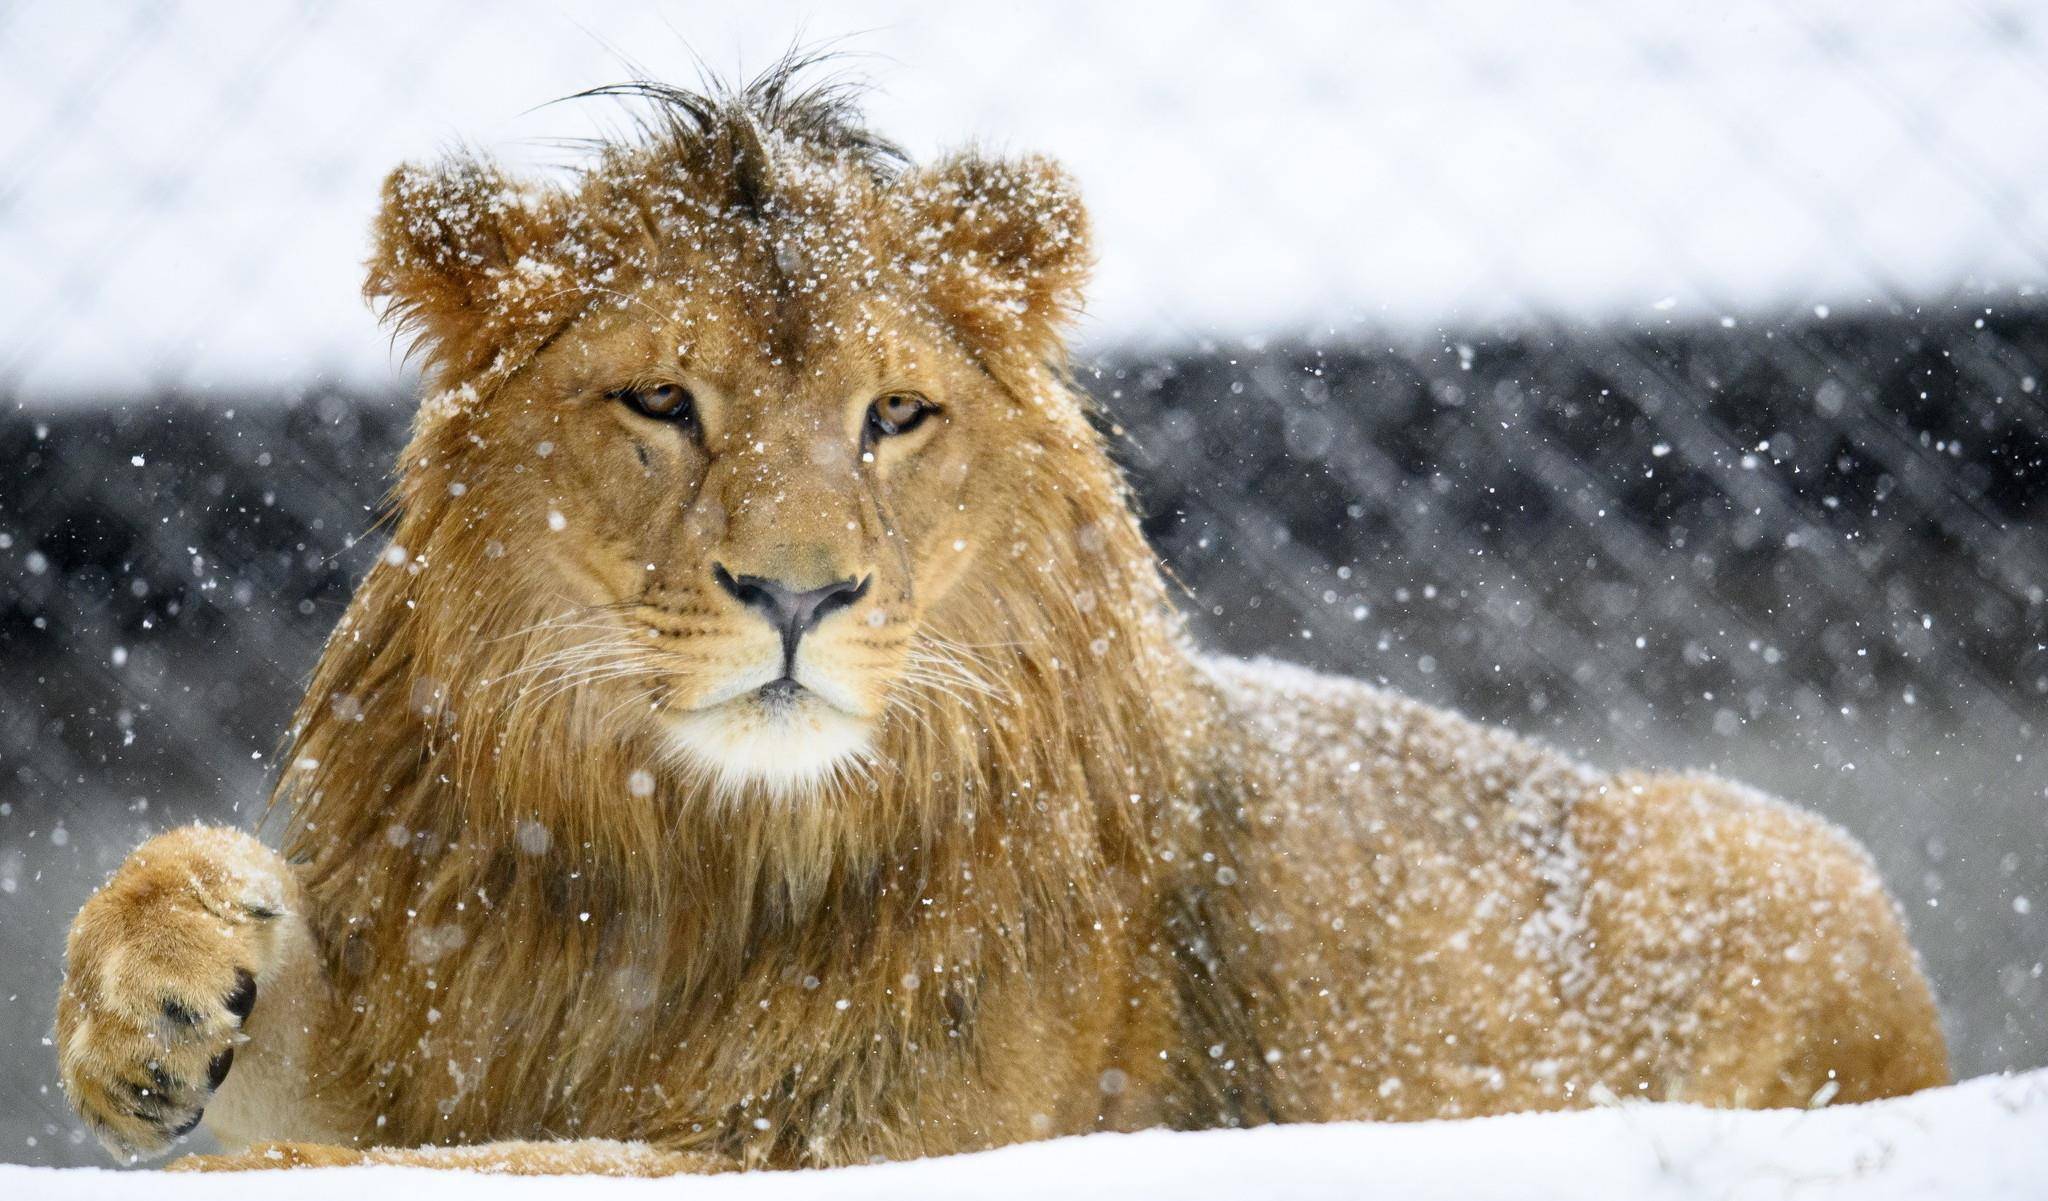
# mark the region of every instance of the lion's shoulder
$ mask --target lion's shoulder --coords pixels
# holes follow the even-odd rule
[[[1215,769],[1237,772],[1264,791],[1286,796],[1337,799],[1377,808],[1392,805],[1419,810],[1498,809],[1502,804],[1560,806],[1584,792],[1598,774],[1571,757],[1540,742],[1366,682],[1269,659],[1247,660],[1202,656],[1197,666],[1218,700],[1226,731],[1217,741],[1221,759]]]

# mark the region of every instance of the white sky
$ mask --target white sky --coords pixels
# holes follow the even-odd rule
[[[2048,283],[2048,6],[1984,1],[1776,0],[1326,4],[894,3],[433,3],[101,5],[19,0],[0,9],[0,392],[32,406],[148,388],[292,388],[320,378],[375,386],[403,370],[356,293],[378,181],[392,165],[466,142],[517,158],[560,157],[543,139],[598,132],[618,111],[602,103],[531,107],[625,74],[621,54],[677,81],[692,77],[691,50],[725,72],[758,69],[794,39],[845,39],[874,83],[872,122],[920,155],[966,141],[1057,154],[1080,176],[1096,216],[1100,266],[1084,343],[1428,329],[1548,317],[1659,322]]]

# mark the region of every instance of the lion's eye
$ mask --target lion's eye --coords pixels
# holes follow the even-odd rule
[[[623,388],[607,393],[608,397],[622,402],[639,414],[651,419],[688,425],[694,423],[696,416],[694,399],[686,388],[671,383],[645,388]]]
[[[870,441],[906,433],[921,425],[938,407],[917,393],[893,393],[877,398],[869,407],[865,433]]]

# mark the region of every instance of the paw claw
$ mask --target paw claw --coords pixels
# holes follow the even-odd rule
[[[237,985],[224,1001],[225,1008],[239,1020],[246,1021],[253,1009],[256,1000],[257,986],[253,973],[247,970],[237,968]]]
[[[235,1058],[235,1049],[230,1047],[212,1058],[207,1069],[207,1079],[209,1089],[217,1090],[226,1078]]]

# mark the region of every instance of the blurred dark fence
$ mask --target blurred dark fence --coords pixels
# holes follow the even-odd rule
[[[1478,714],[1528,727],[1571,715],[1676,716],[1702,709],[1722,734],[1783,711],[1812,717],[1851,710],[1862,725],[1928,734],[1987,720],[2025,725],[2048,705],[2043,603],[2048,571],[2048,411],[2039,364],[2048,362],[2048,307],[1835,317],[1754,329],[1735,325],[1661,332],[1555,331],[1371,351],[1348,348],[1215,349],[1155,363],[1108,363],[1089,380],[1133,438],[1130,460],[1154,538],[1230,646],[1300,657],[1428,690]]]
[[[1866,840],[1900,894],[1938,982],[1961,1073],[2048,1062],[2048,773],[2033,752],[2048,711],[2048,404],[2048,304],[2011,297],[1997,302],[1626,332],[1584,328],[1465,334],[1420,342],[1218,346],[1098,359],[1080,373],[1117,425],[1150,532],[1189,591],[1188,605],[1209,644],[1358,674],[1581,749],[1598,761],[1713,766],[1822,809]],[[10,963],[0,1024],[7,1045],[32,1048],[47,1029],[62,930],[82,897],[141,835],[178,819],[254,820],[283,725],[324,638],[376,546],[377,505],[410,414],[403,398],[314,389],[290,398],[173,398],[0,418],[0,958]],[[0,1158],[92,1162],[57,1095],[47,1051],[1,1066]]]

